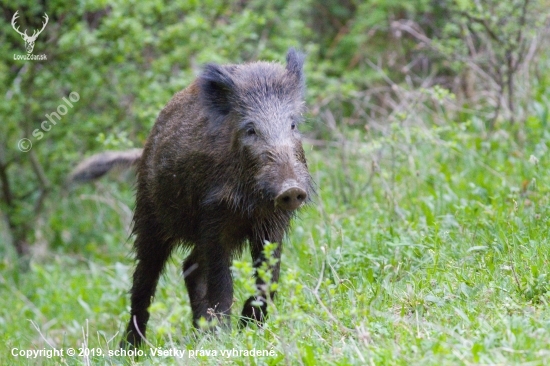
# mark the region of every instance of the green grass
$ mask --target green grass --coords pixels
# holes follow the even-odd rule
[[[185,253],[178,253],[161,280],[152,308],[148,339],[156,348],[188,350],[275,350],[276,357],[197,357],[192,364],[385,365],[524,364],[542,365],[550,362],[549,249],[548,235],[550,162],[546,156],[550,138],[545,122],[531,117],[521,139],[516,139],[514,131],[502,129],[490,134],[472,123],[449,123],[447,127],[422,128],[393,126],[385,134],[373,135],[349,134],[346,144],[323,148],[306,147],[318,194],[314,203],[299,216],[284,247],[279,295],[271,307],[271,316],[263,329],[252,328],[216,334],[198,334],[192,331],[190,307],[179,268]],[[48,224],[67,227],[44,257],[33,261],[28,272],[20,273],[7,253],[0,263],[0,364],[115,364],[135,362],[125,357],[71,357],[29,360],[11,356],[11,348],[40,349],[79,347],[99,348],[104,352],[115,349],[128,317],[128,295],[132,265],[127,227],[117,207],[132,206],[130,186],[104,182],[98,187],[81,187],[63,198],[60,210]],[[249,294],[250,277],[249,255],[235,262],[236,314]],[[145,357],[138,361],[147,364],[190,364],[188,357],[181,359],[169,357]],[[108,195],[114,204],[78,201],[81,194]],[[68,217],[63,210],[74,213],[81,207],[78,217]]]

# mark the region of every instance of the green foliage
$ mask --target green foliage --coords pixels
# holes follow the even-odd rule
[[[36,43],[35,54],[47,54],[48,60],[43,62],[27,62],[12,59],[12,55],[23,52],[22,41],[17,33],[11,30],[10,19],[0,19],[0,27],[7,30],[2,36],[3,49],[0,68],[11,72],[4,74],[1,93],[8,96],[0,101],[0,112],[4,116],[0,141],[0,166],[5,175],[10,198],[1,200],[1,209],[6,215],[14,243],[36,241],[36,234],[32,228],[45,210],[47,217],[57,210],[55,197],[59,195],[69,171],[83,156],[107,149],[123,149],[133,145],[142,145],[159,111],[174,93],[186,87],[196,76],[199,66],[207,62],[241,62],[257,58],[282,60],[288,47],[298,43],[286,41],[297,36],[296,29],[307,29],[297,16],[304,8],[296,4],[253,2],[246,7],[238,2],[118,2],[107,5],[104,1],[89,1],[76,5],[59,5],[43,10],[32,2],[21,1],[5,7],[11,14],[20,9],[20,26],[32,28],[45,11],[51,20],[39,40],[48,40]],[[71,92],[78,93],[79,99],[59,120],[53,116],[54,125],[47,117],[57,110]],[[30,151],[24,153],[17,148],[18,140],[28,138],[33,145]],[[48,242],[53,237],[62,238],[56,226],[52,226],[53,232],[46,233]],[[286,14],[297,17],[290,27],[280,17]],[[277,32],[279,38],[272,42],[271,31]],[[42,180],[36,171],[44,171]]]
[[[345,168],[334,148],[307,148],[311,168],[319,188],[315,203],[296,221],[284,248],[282,277],[278,287],[279,296],[270,306],[270,317],[264,328],[206,334],[192,331],[190,308],[179,272],[182,255],[178,255],[168,267],[151,309],[150,341],[154,347],[194,350],[275,349],[277,357],[231,359],[239,363],[369,364],[388,364],[525,363],[545,364],[549,357],[539,351],[548,347],[550,328],[544,319],[548,317],[548,252],[549,162],[546,157],[550,136],[540,124],[527,135],[528,143],[523,146],[506,137],[507,130],[484,136],[481,125],[466,121],[458,124],[429,128],[395,128],[389,133],[356,142]],[[106,352],[115,349],[125,319],[128,300],[124,294],[130,283],[131,267],[120,227],[105,230],[118,236],[103,242],[101,250],[82,248],[88,257],[66,255],[66,249],[32,264],[28,273],[18,274],[14,265],[4,261],[0,286],[6,294],[0,315],[3,338],[2,363],[25,362],[10,356],[11,348],[48,347],[46,340],[57,347],[96,346]],[[234,262],[236,309],[255,291],[250,260],[247,256]],[[146,363],[159,364],[186,362],[175,358],[149,356]],[[219,365],[220,358],[202,356],[196,362]],[[335,178],[331,175],[347,170],[351,176]],[[129,358],[113,357],[108,362],[129,362]],[[104,357],[91,357],[92,363],[104,362]],[[118,197],[117,201],[131,202],[131,197]],[[30,323],[23,320],[31,318],[42,334]],[[70,364],[83,358],[67,358]],[[375,160],[376,169],[366,169]],[[99,212],[108,211],[102,204]]]
[[[182,252],[169,264],[152,305],[148,339],[154,349],[205,350],[275,350],[275,356],[218,358],[198,354],[193,360],[152,355],[148,344],[144,364],[323,364],[346,365],[385,364],[546,364],[549,360],[549,295],[548,264],[549,170],[548,93],[550,89],[549,56],[540,29],[546,0],[531,2],[524,27],[517,21],[522,15],[521,1],[302,1],[118,1],[88,0],[75,3],[19,1],[1,5],[5,17],[0,19],[0,113],[0,211],[4,219],[0,226],[0,364],[97,364],[133,364],[131,357],[93,355],[31,360],[12,356],[12,349],[80,348],[115,350],[128,316],[128,292],[132,270],[130,228],[133,207],[132,172],[85,186],[67,187],[64,180],[73,166],[84,157],[100,151],[142,146],[159,111],[174,93],[189,85],[206,62],[244,62],[259,59],[282,61],[290,45],[305,50],[309,108],[306,151],[318,193],[311,205],[299,216],[283,246],[281,283],[269,285],[280,294],[269,306],[270,317],[264,327],[208,333],[192,330],[190,308],[181,277]],[[468,101],[449,81],[469,67],[503,74],[502,85],[507,87],[506,56],[519,62],[523,43],[540,38],[532,63],[522,69],[513,90],[531,96],[515,107],[525,116],[523,124],[510,125],[510,113],[493,119],[494,101],[481,91]],[[18,9],[21,29],[40,27],[44,11],[51,19],[36,43],[34,54],[47,54],[47,61],[14,61],[13,54],[25,54],[22,38],[10,28],[11,16]],[[233,262],[235,289],[234,326],[242,303],[257,291],[248,254]],[[22,271],[11,252],[11,241],[31,245],[33,256],[27,271]],[[25,136],[34,144],[29,152],[18,151],[18,141]],[[54,125],[47,116],[59,110],[68,109]],[[409,26],[429,39],[421,41],[402,26]],[[478,58],[469,54],[467,39],[472,39]],[[267,264],[259,273],[269,284],[270,274]],[[267,244],[267,258],[276,244]],[[498,31],[494,40],[487,29]]]
[[[544,1],[515,0],[505,1],[487,1],[481,2],[465,0],[451,1],[447,12],[450,20],[442,27],[440,32],[430,45],[441,56],[447,60],[446,65],[456,72],[469,71],[475,73],[479,86],[489,90],[488,98],[497,100],[492,119],[486,123],[492,129],[503,108],[507,112],[506,117],[512,124],[518,121],[524,122],[523,111],[531,97],[530,89],[530,80],[520,79],[522,71],[531,67],[533,52],[537,46],[537,38],[546,32],[545,22],[549,21],[545,10],[548,4]],[[526,84],[518,88],[517,83]]]

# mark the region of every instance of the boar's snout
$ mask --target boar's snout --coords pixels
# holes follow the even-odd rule
[[[307,198],[307,194],[305,190],[299,187],[297,181],[291,180],[293,181],[288,181],[283,184],[283,187],[279,193],[275,198],[275,206],[290,211],[296,210],[298,208],[305,202]]]

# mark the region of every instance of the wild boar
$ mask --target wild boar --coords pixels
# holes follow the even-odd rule
[[[304,109],[304,94],[303,55],[291,48],[286,57],[286,67],[276,63],[256,62],[237,65],[206,65],[198,78],[187,88],[177,93],[161,112],[147,140],[142,153],[125,154],[118,159],[116,154],[84,161],[72,175],[77,181],[101,175],[118,163],[137,165],[137,188],[133,230],[136,264],[131,292],[131,317],[121,347],[140,345],[149,317],[148,309],[164,265],[174,249],[180,245],[191,250],[183,264],[184,279],[188,291],[195,326],[201,317],[209,321],[216,317],[223,324],[227,324],[233,301],[233,285],[230,267],[232,258],[241,252],[248,242],[255,269],[266,261],[263,249],[266,242],[277,243],[271,267],[271,280],[276,283],[279,279],[281,244],[296,210],[309,200],[312,192],[312,183],[298,129]],[[256,283],[260,294],[247,299],[242,311],[241,326],[252,320],[261,323],[267,313],[267,299],[273,297],[263,280],[257,275]]]

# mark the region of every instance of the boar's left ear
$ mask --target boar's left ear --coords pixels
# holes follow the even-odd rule
[[[200,96],[201,99],[208,111],[208,114],[215,120],[225,116],[229,113],[232,107],[232,101],[235,90],[235,84],[228,69],[223,66],[212,64],[207,64],[199,78]]]
[[[286,70],[292,75],[296,77],[300,84],[304,84],[303,67],[305,56],[303,53],[297,51],[293,48],[289,48],[286,59],[287,63]]]

